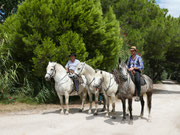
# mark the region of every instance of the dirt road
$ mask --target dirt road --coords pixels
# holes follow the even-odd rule
[[[148,117],[147,109],[147,105],[145,108],[145,114],[143,119],[139,118],[140,110],[140,103],[133,102],[133,110],[134,120],[132,125],[128,124],[128,119],[127,123],[121,124],[122,113],[122,109],[120,101],[116,103],[116,112],[117,117],[115,120],[105,116],[105,114],[100,112],[98,116],[88,115],[87,111],[82,113],[78,112],[78,108],[72,108],[69,115],[61,115],[58,106],[53,107],[49,106],[45,109],[26,111],[15,112],[7,113],[0,114],[0,135],[102,135],[100,134],[107,135],[180,135],[180,85],[170,82],[166,81],[165,84],[155,84],[154,89],[152,109],[152,122],[147,122],[147,115]],[[88,109],[88,104],[86,104],[86,111]],[[100,105],[99,108],[103,108]]]

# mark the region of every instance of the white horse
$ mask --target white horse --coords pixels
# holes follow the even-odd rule
[[[96,70],[94,84],[93,86],[98,89],[101,87],[105,97],[107,105],[107,109],[106,116],[109,116],[109,99],[111,96],[111,99],[113,110],[112,118],[114,119],[116,118],[115,115],[115,103],[116,97],[115,95],[118,90],[118,84],[116,82],[113,74],[100,70]]]
[[[75,71],[75,74],[79,76],[82,75],[84,75],[85,76],[87,81],[87,86],[86,84],[88,91],[89,98],[90,104],[90,105],[88,113],[90,114],[92,111],[92,94],[95,94],[95,110],[94,115],[97,115],[97,108],[98,104],[97,106],[98,103],[99,91],[97,90],[93,87],[93,83],[94,79],[95,71],[92,67],[87,64],[83,62],[81,62],[77,67]]]
[[[49,62],[48,66],[47,66],[45,78],[47,81],[51,79],[52,78],[54,78],[55,82],[55,89],[60,100],[61,108],[61,114],[64,114],[64,108],[63,99],[63,95],[65,96],[66,110],[65,114],[69,114],[69,108],[68,103],[69,105],[69,99],[70,93],[72,93],[74,89],[74,85],[72,80],[68,75],[68,74],[63,66],[55,62]],[[86,82],[82,83],[84,84],[80,84],[79,88],[78,95],[82,94],[82,106],[81,110],[83,111],[84,109],[84,105],[87,93],[86,88],[85,90],[86,85],[85,87]],[[83,80],[86,81],[84,76]]]

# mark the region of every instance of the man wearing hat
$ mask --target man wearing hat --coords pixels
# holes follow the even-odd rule
[[[130,50],[131,54],[130,58],[129,56],[128,65],[128,69],[131,73],[132,74],[134,75],[135,79],[135,83],[137,90],[137,95],[135,99],[135,101],[139,101],[140,100],[141,84],[140,80],[141,72],[144,68],[144,66],[141,56],[140,56],[136,54],[137,52],[136,46],[131,46]]]
[[[67,63],[65,67],[67,72],[70,74],[74,74],[74,72],[76,68],[80,62],[78,59],[75,59],[76,55],[75,53],[71,52],[70,56],[69,54],[70,59]],[[79,87],[79,83],[78,79],[72,76],[73,81],[75,85],[75,89],[78,93]]]

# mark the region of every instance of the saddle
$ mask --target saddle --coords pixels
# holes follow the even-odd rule
[[[145,79],[143,75],[142,76],[141,74],[140,79],[141,86],[144,86],[146,83]],[[131,78],[135,85],[135,78],[133,74],[131,77]]]

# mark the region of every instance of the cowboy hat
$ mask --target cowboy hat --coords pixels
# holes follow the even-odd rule
[[[69,55],[69,57],[74,56],[76,57],[76,54],[74,52],[70,52],[72,53]]]
[[[130,50],[134,50],[137,51],[136,46],[131,46]]]

